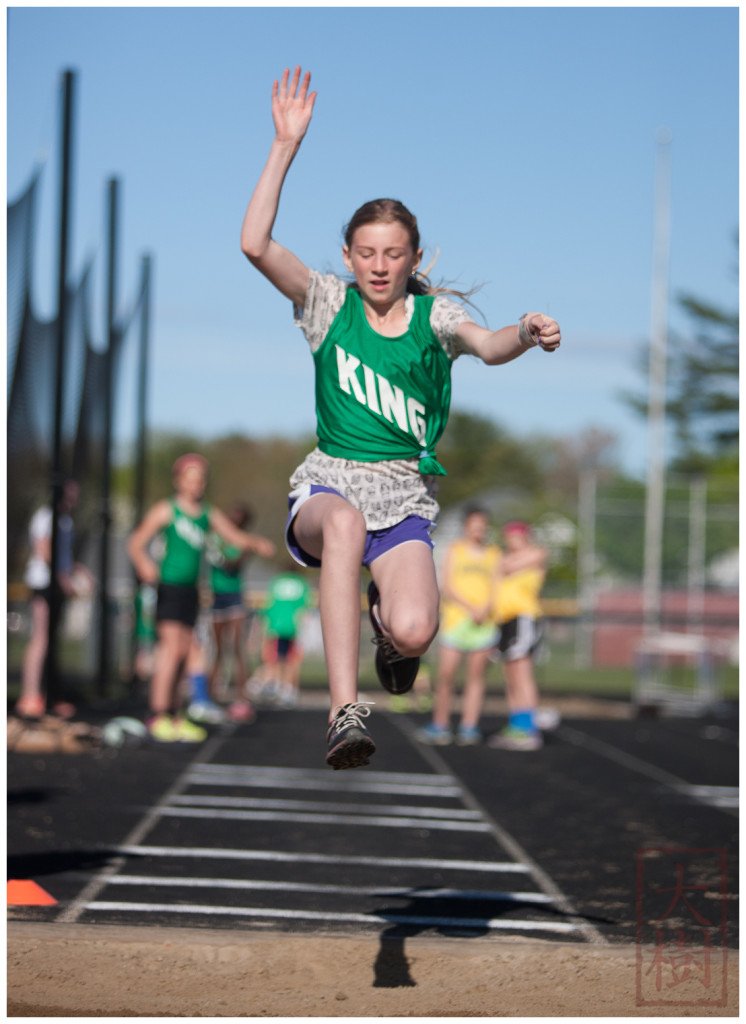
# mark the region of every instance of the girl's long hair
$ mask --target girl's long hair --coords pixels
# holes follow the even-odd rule
[[[358,228],[371,223],[399,223],[407,230],[414,253],[420,249],[420,235],[417,219],[405,205],[398,200],[389,198],[379,198],[367,202],[357,209],[344,229],[343,235],[346,247],[351,248],[353,237]],[[415,271],[409,278],[407,284],[407,292],[417,295],[451,295],[475,308],[470,298],[478,289],[478,285],[466,291],[457,290],[444,282],[433,284],[429,276],[438,258],[439,252],[437,252],[424,271]]]

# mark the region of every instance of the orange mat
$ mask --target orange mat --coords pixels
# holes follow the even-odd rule
[[[31,880],[7,880],[7,906],[37,906],[56,905],[58,901],[35,882]]]

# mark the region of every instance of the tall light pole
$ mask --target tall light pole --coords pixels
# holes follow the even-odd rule
[[[575,657],[575,667],[588,667],[592,664],[593,646],[593,606],[595,593],[594,580],[596,558],[595,551],[596,498],[597,486],[597,471],[595,465],[587,464],[580,469],[578,496],[578,544],[577,567],[579,618],[576,636]]]
[[[690,482],[688,582],[687,589],[687,615],[688,631],[694,633],[701,632],[703,627],[705,584],[707,503],[707,483],[705,477],[698,474]]]
[[[648,460],[646,494],[644,542],[643,610],[645,633],[654,633],[660,628],[661,603],[662,550],[665,492],[665,434],[670,236],[670,156],[671,134],[668,129],[660,129],[657,140],[655,207],[655,222],[653,256],[648,416]]]

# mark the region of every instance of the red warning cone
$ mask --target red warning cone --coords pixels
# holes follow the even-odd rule
[[[55,905],[59,902],[35,882],[31,880],[7,880],[7,906],[40,906]]]

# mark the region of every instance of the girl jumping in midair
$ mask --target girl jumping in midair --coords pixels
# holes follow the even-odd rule
[[[434,494],[434,478],[445,473],[436,456],[436,445],[446,425],[450,403],[452,362],[466,352],[491,365],[504,364],[536,346],[552,352],[561,343],[558,323],[540,313],[527,313],[515,324],[493,331],[475,323],[466,308],[418,273],[422,255],[416,218],[397,199],[376,199],[358,208],[345,230],[342,257],[353,282],[312,270],[272,237],[283,182],[311,121],[317,93],[309,91],[311,74],[296,67],[292,79],[287,68],[271,92],[275,138],[244,218],[240,245],[247,258],[293,304],[295,320],[307,338],[314,361],[318,445],[292,475],[286,538],[291,555],[303,565],[320,566],[319,603],[331,702],[326,761],[334,769],[366,765],[376,746],[365,725],[371,706],[358,700],[359,622],[361,565],[367,566],[372,577],[368,593],[379,680],[390,693],[405,693],[412,687],[421,657],[438,631],[439,596],[430,538],[439,510]]]

